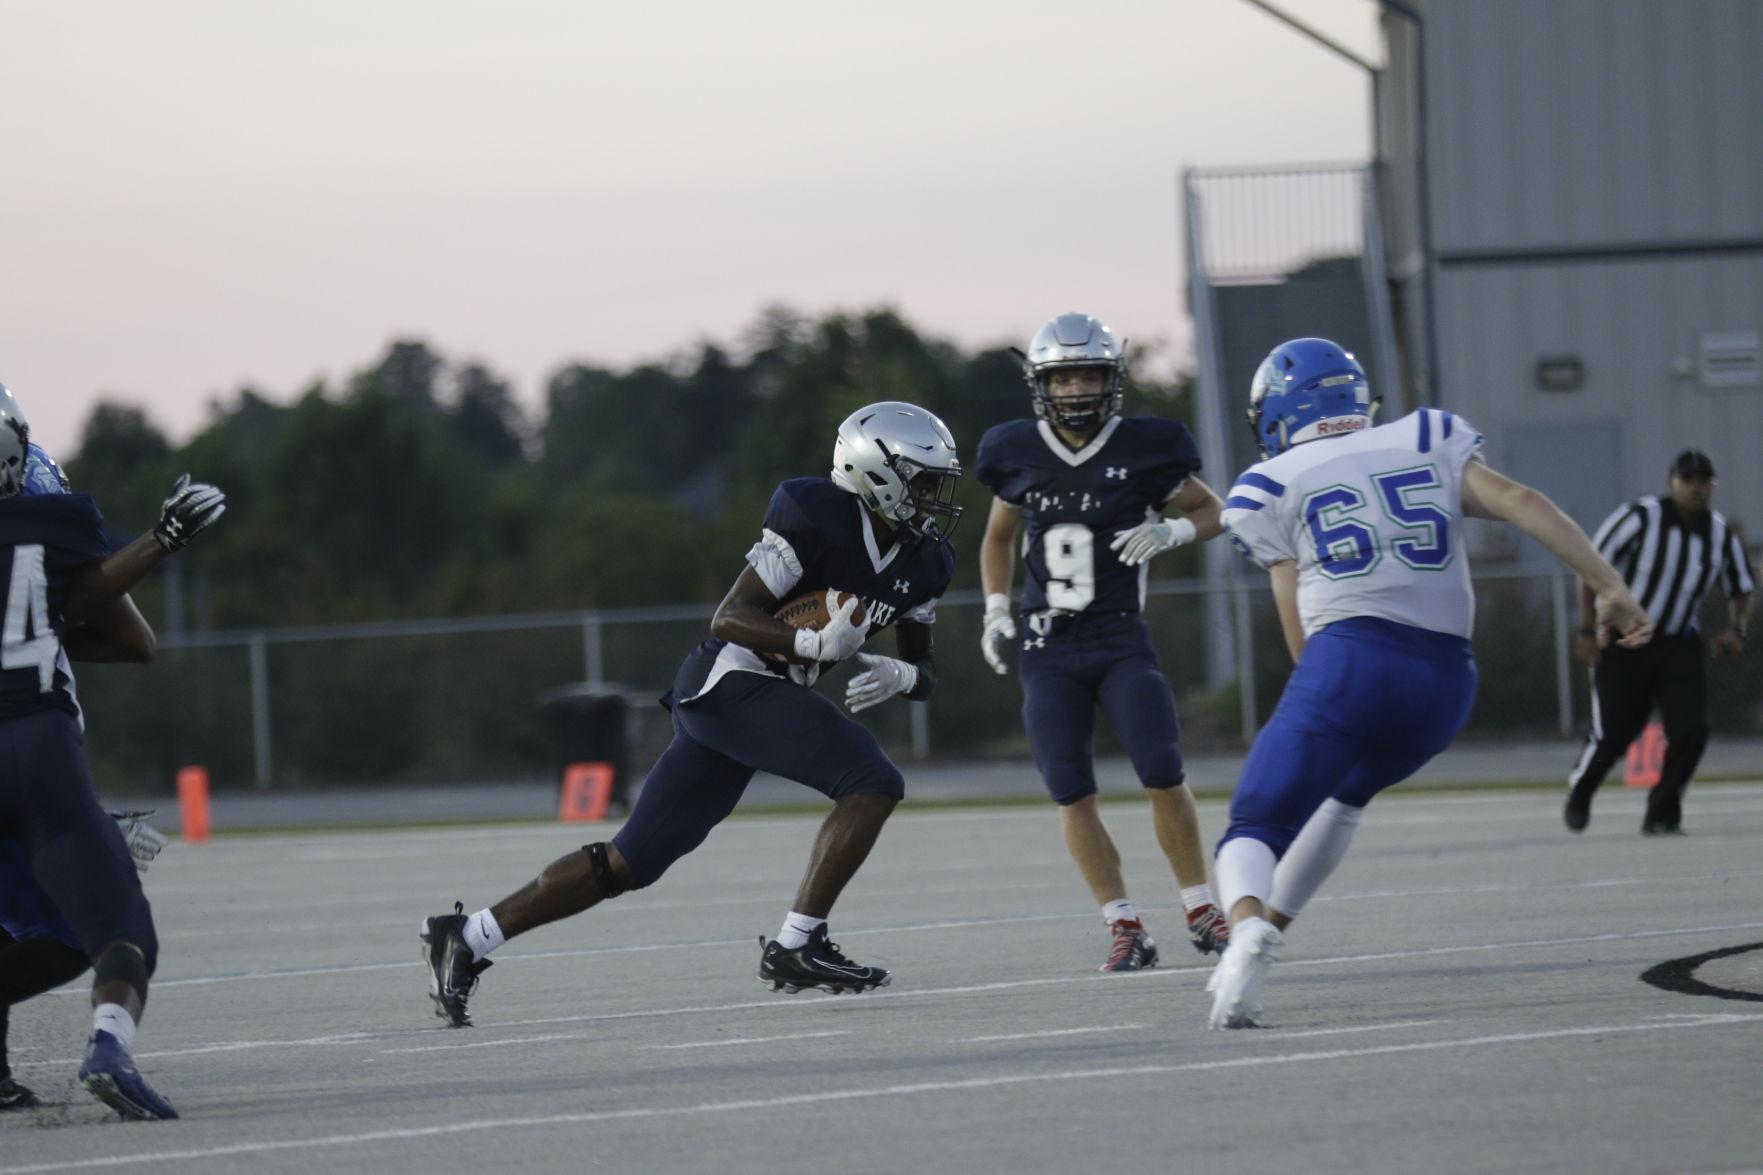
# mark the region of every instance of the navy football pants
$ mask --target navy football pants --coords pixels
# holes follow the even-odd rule
[[[882,794],[897,800],[904,796],[904,779],[869,730],[811,689],[768,675],[741,671],[728,673],[707,694],[672,707],[674,738],[648,774],[629,819],[612,840],[632,871],[632,889],[652,885],[673,863],[702,844],[709,832],[732,812],[755,772],[761,770],[805,784],[834,800],[857,794]]]
[[[1024,634],[1020,670],[1024,697],[1022,714],[1033,757],[1049,792],[1059,805],[1069,805],[1097,793],[1092,757],[1097,703],[1125,748],[1143,787],[1165,789],[1181,785],[1185,777],[1179,746],[1179,725],[1172,691],[1160,667],[1147,625],[1139,613],[1079,614],[1054,620],[1045,636],[1030,629]]]
[[[39,886],[90,958],[115,941],[129,941],[143,952],[149,975],[155,969],[158,944],[148,903],[118,824],[99,804],[85,760],[82,737],[74,717],[58,709],[0,722],[0,833],[21,849]]]
[[[1220,842],[1245,836],[1263,841],[1281,857],[1309,817],[1330,797],[1353,807],[1364,807],[1378,792],[1405,779],[1448,746],[1467,720],[1475,692],[1476,668],[1466,639],[1373,618],[1357,617],[1331,624],[1310,638],[1273,715],[1254,742],[1232,799],[1230,824]]]

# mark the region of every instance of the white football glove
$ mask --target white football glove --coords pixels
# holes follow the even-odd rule
[[[186,545],[195,535],[218,520],[225,511],[225,493],[214,486],[202,483],[191,483],[189,474],[185,472],[175,484],[170,495],[162,504],[162,514],[152,533],[166,552],[174,552]]]
[[[138,871],[144,873],[167,843],[166,836],[145,822],[144,818],[153,814],[155,810],[125,810],[108,813],[116,820]]]
[[[856,656],[866,666],[865,670],[851,678],[847,685],[846,704],[853,713],[872,707],[898,694],[909,691],[917,685],[919,675],[917,667],[911,663],[885,656],[860,653]]]
[[[1000,592],[987,596],[982,637],[982,655],[995,672],[1001,675],[1007,674],[1008,667],[1004,657],[1004,648],[1017,638],[1017,630],[1010,613],[1010,598]]]
[[[822,663],[843,661],[858,651],[868,637],[868,622],[861,625],[852,624],[851,618],[860,601],[852,594],[845,601],[843,605],[831,611],[829,621],[819,630],[797,629],[795,639],[795,654],[801,659]]]
[[[1117,531],[1109,547],[1116,552],[1121,563],[1127,566],[1140,565],[1159,553],[1193,541],[1196,534],[1196,526],[1187,518],[1151,520],[1129,530]]]

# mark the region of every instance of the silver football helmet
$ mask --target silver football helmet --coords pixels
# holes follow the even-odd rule
[[[0,384],[0,499],[15,496],[25,487],[29,449],[29,428],[28,423],[15,399],[4,384]]]
[[[1091,315],[1070,311],[1054,318],[1036,332],[1024,359],[1024,376],[1031,389],[1036,417],[1073,431],[1086,432],[1097,428],[1120,410],[1122,385],[1128,369],[1125,344],[1118,344],[1109,328]],[[1104,388],[1100,396],[1055,401],[1049,392],[1048,377],[1056,369],[1099,367],[1106,372]]]
[[[963,509],[952,501],[961,470],[954,440],[946,425],[932,413],[909,403],[890,401],[868,405],[851,414],[838,428],[830,477],[837,486],[855,495],[876,514],[920,537],[948,540]]]

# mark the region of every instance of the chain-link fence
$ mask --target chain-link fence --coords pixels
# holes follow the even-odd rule
[[[555,769],[555,738],[537,698],[546,691],[581,679],[627,685],[634,701],[632,767],[641,772],[667,736],[667,714],[652,702],[668,685],[682,656],[705,635],[710,608],[696,606],[201,634],[165,642],[153,666],[81,666],[80,688],[88,719],[88,748],[100,785],[142,794],[168,791],[180,765],[203,764],[219,789],[542,779]],[[1146,614],[1182,712],[1184,748],[1194,754],[1242,748],[1273,708],[1290,667],[1265,579],[1254,576],[1236,588],[1197,581],[1153,582]],[[1567,653],[1578,617],[1570,576],[1489,572],[1477,575],[1479,696],[1464,739],[1546,737],[1581,730],[1587,718],[1587,674]],[[1018,681],[993,675],[978,654],[982,604],[976,593],[955,593],[941,604],[936,629],[939,688],[931,703],[890,704],[862,714],[890,752],[904,759],[1026,758]],[[1763,656],[1748,650],[1742,658],[1709,664],[1710,720],[1718,733],[1763,733]],[[1207,640],[1208,594],[1225,592],[1235,641]],[[823,676],[821,690],[840,698],[848,667]],[[1704,627],[1722,630],[1724,599],[1708,602]],[[1232,657],[1228,672],[1208,674],[1207,655]],[[1099,725],[1098,751],[1117,751],[1105,723]]]

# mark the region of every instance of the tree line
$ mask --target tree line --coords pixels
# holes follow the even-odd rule
[[[205,427],[175,446],[140,407],[101,402],[86,420],[77,453],[57,454],[75,487],[93,494],[119,538],[150,526],[165,488],[185,469],[229,493],[229,517],[186,554],[188,583],[173,602],[173,628],[205,629],[715,601],[735,576],[774,485],[783,478],[827,472],[835,427],[852,409],[880,399],[919,402],[946,419],[970,468],[983,429],[1030,410],[1018,360],[1004,346],[971,353],[918,331],[891,309],[810,318],[774,307],[755,320],[736,347],[705,342],[673,359],[617,369],[588,362],[568,362],[548,378],[539,419],[527,419],[505,379],[480,360],[452,361],[425,341],[401,340],[338,386],[315,383],[284,403],[248,387],[213,405]],[[959,489],[966,507],[958,587],[977,585],[976,541],[990,497],[972,476]],[[1183,416],[1188,407],[1187,385],[1138,380],[1131,410]],[[148,584],[137,594],[151,620],[165,615],[163,585]]]

